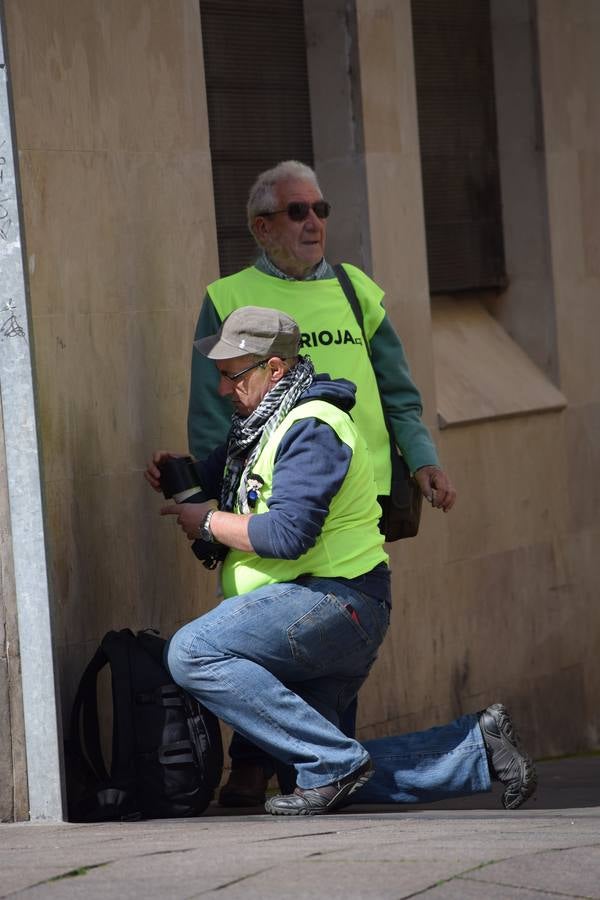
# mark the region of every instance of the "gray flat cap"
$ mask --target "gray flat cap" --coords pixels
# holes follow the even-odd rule
[[[234,311],[225,319],[216,335],[208,336],[194,342],[194,347],[203,355],[211,359],[229,359],[251,354],[267,358],[275,356],[284,359],[297,356],[300,340],[300,331],[298,325],[290,316],[276,309],[251,306],[246,306]]]

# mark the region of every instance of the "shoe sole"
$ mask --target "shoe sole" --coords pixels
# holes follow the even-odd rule
[[[306,806],[302,808],[292,809],[273,808],[272,803],[276,798],[269,799],[265,804],[265,811],[273,815],[294,816],[321,815],[329,813],[342,806],[353,793],[365,784],[374,775],[374,769],[372,768],[359,776],[358,775],[357,779],[342,787],[326,806],[318,808]]]
[[[528,799],[533,795],[537,786],[537,776],[533,760],[521,749],[519,738],[515,730],[508,710],[501,704],[493,704],[483,713],[492,719],[499,735],[486,729],[484,722],[480,722],[480,726],[490,744],[497,750],[501,751],[506,758],[505,766],[513,766],[516,770],[515,777],[507,782],[503,782],[506,786],[502,799],[503,807],[510,810],[518,809]]]

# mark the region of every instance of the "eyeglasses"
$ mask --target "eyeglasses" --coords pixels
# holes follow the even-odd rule
[[[220,371],[220,375],[225,378],[232,382],[235,382],[245,374],[254,369],[260,367],[265,367],[269,360],[262,360],[255,363],[234,374],[228,374]]]
[[[331,211],[331,206],[326,200],[319,200],[311,204],[304,202],[290,202],[285,209],[260,213],[261,216],[269,216],[282,213],[286,213],[291,221],[298,222],[305,221],[308,216],[311,208],[319,219],[327,219]]]

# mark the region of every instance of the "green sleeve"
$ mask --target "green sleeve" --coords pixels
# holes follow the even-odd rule
[[[225,398],[218,396],[218,385],[219,379],[213,362],[200,354],[196,349],[192,347],[191,381],[188,414],[188,442],[190,451],[195,458],[201,460],[206,459],[215,448],[225,443],[230,427],[232,411],[231,403]],[[216,333],[221,325],[221,321],[207,292],[200,312],[194,340]]]
[[[437,452],[429,431],[421,420],[422,404],[419,392],[411,378],[409,368],[401,342],[386,314],[370,342],[372,362],[384,409],[389,421],[397,444],[406,460],[411,472],[425,465],[439,465]]]

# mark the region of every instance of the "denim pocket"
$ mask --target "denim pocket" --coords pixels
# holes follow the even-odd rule
[[[342,600],[332,593],[327,593],[312,608],[289,626],[287,630],[288,639],[292,655],[297,662],[316,672],[332,671],[333,667],[338,671],[344,670],[338,666],[332,667],[332,663],[347,659],[349,673],[356,675],[357,653],[361,664],[372,651],[374,641],[361,623],[356,612],[350,603]]]

